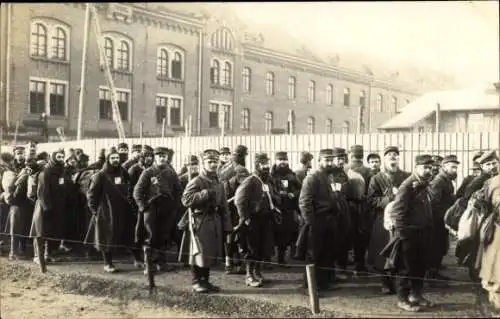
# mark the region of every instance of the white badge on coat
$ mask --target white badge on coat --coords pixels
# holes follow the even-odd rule
[[[262,191],[265,192],[269,192],[269,186],[266,184],[262,184]]]
[[[394,188],[393,186],[392,191],[395,196],[397,194],[397,190],[398,190],[395,186]]]
[[[286,189],[288,188],[289,184],[288,185],[288,180],[281,180],[282,187]]]
[[[341,191],[342,185],[343,184],[337,183],[331,183],[332,192],[333,191]]]
[[[64,179],[62,176],[60,179],[59,177],[58,184],[60,185],[64,185]]]
[[[121,177],[115,177],[114,179],[114,183],[117,184],[121,184],[122,180],[121,181]]]
[[[151,179],[151,183],[155,185],[158,184],[158,178],[156,177],[152,177]]]

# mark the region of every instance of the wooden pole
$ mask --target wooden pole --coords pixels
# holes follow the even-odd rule
[[[17,123],[16,124],[14,136],[14,146],[17,145],[17,140],[19,125],[19,120],[15,122]]]
[[[81,140],[83,137],[83,113],[84,95],[86,91],[85,87],[86,79],[87,50],[88,41],[89,33],[90,11],[89,3],[86,5],[84,28],[83,48],[82,53],[81,73],[80,84],[79,100],[78,111],[77,134],[77,140]]]
[[[306,270],[308,289],[310,301],[311,310],[313,314],[319,314],[320,312],[319,301],[317,291],[316,282],[315,265],[313,264],[308,264],[310,265],[306,265]]]
[[[166,132],[166,120],[165,116],[162,120],[162,128],[161,137],[164,138],[165,138]]]
[[[437,103],[436,106],[436,117],[435,128],[435,132],[438,133],[440,132],[440,103]]]

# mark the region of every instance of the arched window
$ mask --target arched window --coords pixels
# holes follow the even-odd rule
[[[333,105],[334,103],[334,93],[333,86],[332,84],[328,84],[326,88],[326,100],[328,105]]]
[[[273,129],[273,113],[268,111],[268,112],[265,113],[265,132],[266,134],[270,134],[272,129]]]
[[[231,79],[232,70],[232,66],[229,61],[228,63],[227,60],[224,64],[223,73],[223,78],[222,85],[227,87],[231,87],[232,82]]]
[[[172,78],[177,79],[182,79],[183,61],[183,57],[181,53],[179,52],[175,52],[174,55],[174,57],[171,63],[171,69],[172,75],[171,73]]]
[[[251,90],[251,70],[249,67],[245,67],[243,68],[242,77],[243,91],[246,92],[250,92]]]
[[[311,117],[308,118],[307,122],[308,134],[314,134],[315,132],[315,118],[311,116]]]
[[[107,61],[108,64],[111,69],[114,67],[114,44],[112,39],[108,37],[105,37],[104,40],[104,46],[105,54]]]
[[[295,100],[296,96],[296,80],[295,76],[289,76],[288,81],[288,99],[291,100]]]
[[[365,107],[366,105],[366,92],[363,90],[360,91],[359,103],[360,107]]]
[[[344,91],[344,99],[343,103],[345,107],[351,106],[350,105],[350,90],[349,88],[345,88]]]
[[[213,59],[211,65],[211,81],[212,85],[216,85],[220,84],[220,64],[218,60],[217,59]]]
[[[247,108],[243,108],[241,114],[241,129],[247,131],[251,130],[250,129],[250,110]]]
[[[130,49],[129,45],[126,41],[122,40],[121,42],[120,40],[120,45],[117,51],[117,64],[116,69],[124,71],[129,71],[130,69],[130,59],[129,61],[130,53]]]
[[[31,26],[31,55],[39,57],[47,57],[47,28],[44,24],[40,23],[33,23]]]
[[[266,93],[268,96],[272,96],[275,94],[274,83],[274,73],[270,72],[267,72],[266,75]]]
[[[223,28],[218,30],[212,34],[211,43],[212,47],[227,50],[232,50],[233,46],[231,33],[226,29]]]
[[[382,94],[378,94],[377,96],[376,105],[376,111],[378,112],[382,112],[383,110],[383,98]]]
[[[308,91],[308,102],[310,103],[314,103],[315,101],[315,90],[316,86],[315,81],[311,80],[310,82],[309,80]]]
[[[157,62],[157,75],[161,77],[168,77],[168,64],[169,66],[168,58],[169,58],[167,49],[161,48],[158,53]]]
[[[349,134],[350,130],[350,123],[348,121],[344,121],[342,127],[342,133],[345,134]]]
[[[53,43],[52,50],[52,58],[54,58],[62,60],[66,60],[66,52],[67,50],[66,45],[67,37],[66,33],[64,29],[60,27],[57,27],[53,35],[52,39]]]

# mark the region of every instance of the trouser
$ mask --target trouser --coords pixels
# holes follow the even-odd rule
[[[426,253],[427,255],[430,242],[425,231],[419,230],[408,230],[407,232],[401,240],[400,258],[400,263],[398,263],[397,293],[400,301],[406,301],[410,293],[410,292],[418,296],[421,295],[424,282],[424,279],[427,268],[427,264]]]
[[[158,199],[148,210],[143,213],[144,230],[145,234],[143,247],[150,248],[155,253],[156,257],[155,263],[166,263],[166,251],[170,240],[171,228],[174,217],[168,214],[173,212],[166,210],[171,204],[169,200],[162,199]]]
[[[43,247],[42,251],[44,252],[44,256],[45,258],[50,257],[50,256],[53,251],[53,250],[57,248],[59,244],[59,241],[49,240],[48,240],[41,238],[36,238],[38,239],[33,242],[34,248],[34,257],[39,257],[38,254],[38,244],[43,245]]]
[[[272,221],[270,216],[264,215],[252,215],[250,223],[247,227],[247,244],[248,252],[244,259],[259,262],[265,261],[268,257],[269,259],[272,249],[270,244],[270,240],[272,240]]]
[[[365,258],[367,250],[369,243],[369,238],[370,238],[369,234],[365,233],[361,233],[357,232],[359,233],[355,236],[353,244],[354,244],[354,254],[355,270],[360,271],[362,271],[366,269],[365,262],[366,262],[366,258]]]
[[[382,286],[386,288],[392,292],[395,292],[396,288],[395,287],[395,277],[394,277],[392,272],[389,272],[385,271],[383,272],[382,273],[381,280]]]
[[[199,267],[195,265],[194,264],[191,268],[192,275],[193,279],[193,284],[199,284],[207,282],[209,282],[210,268],[206,267]]]
[[[15,255],[19,253],[24,253],[26,249],[29,231],[27,223],[31,221],[32,215],[31,217],[25,207],[22,211],[18,206],[10,206],[8,225],[9,223],[10,245],[10,254]]]
[[[112,264],[112,252],[110,251],[102,251],[102,254],[105,265],[111,266]]]
[[[130,253],[133,255],[134,261],[138,261],[140,262],[144,261],[142,253],[141,245],[136,243],[135,245],[134,243],[132,248],[129,248]]]
[[[240,265],[241,263],[241,256],[239,252],[238,245],[238,244],[235,240],[236,234],[234,233],[229,233],[231,234],[227,235],[225,245],[224,243],[224,248],[226,260],[226,266]]]
[[[446,230],[442,224],[436,227],[432,236],[432,241],[433,245],[430,251],[429,267],[429,271],[430,275],[437,275],[441,267],[443,258],[446,254],[448,250],[449,244],[449,234],[447,230]]]

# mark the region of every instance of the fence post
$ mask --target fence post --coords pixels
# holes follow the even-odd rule
[[[307,281],[310,303],[311,310],[313,314],[319,314],[320,312],[319,301],[317,291],[316,281],[315,266],[314,264],[308,264],[310,265],[306,265],[306,269]]]

